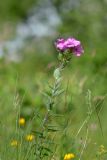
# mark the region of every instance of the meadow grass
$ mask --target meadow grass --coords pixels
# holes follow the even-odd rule
[[[68,69],[65,69],[62,85],[65,89],[65,93],[57,99],[57,103],[54,109],[54,113],[55,113],[52,124],[58,127],[59,131],[50,135],[53,137],[56,144],[54,150],[53,159],[59,160],[63,159],[65,154],[70,153],[75,154],[75,159],[86,160],[94,159],[98,160],[98,158],[102,160],[106,160],[106,148],[107,144],[106,137],[107,130],[106,123],[106,108],[107,100],[106,96],[107,90],[106,85],[107,71],[105,63],[102,63],[106,60],[104,58],[99,65],[99,59],[95,61],[94,57],[84,56],[80,59],[73,58],[72,63],[73,64],[69,64]],[[0,71],[1,75],[0,86],[1,90],[0,95],[1,100],[0,104],[1,108],[0,117],[0,156],[1,160],[9,160],[13,159],[18,160],[31,160],[35,159],[35,144],[37,140],[38,135],[37,130],[41,124],[46,112],[45,101],[42,91],[47,90],[47,84],[53,84],[52,73],[55,67],[54,63],[50,68],[49,65],[54,62],[57,63],[54,57],[51,57],[47,59],[45,55],[41,56],[35,56],[36,61],[31,62],[28,59],[19,63],[8,62],[2,59],[1,58]],[[87,117],[90,110],[94,110],[89,119],[85,125],[83,125]],[[19,124],[20,116],[26,120],[23,125]],[[99,158],[95,156],[99,154],[100,150],[104,152]],[[102,150],[101,149],[101,145],[105,146]],[[51,150],[51,144],[49,144],[50,148]],[[50,157],[47,159],[51,159]]]

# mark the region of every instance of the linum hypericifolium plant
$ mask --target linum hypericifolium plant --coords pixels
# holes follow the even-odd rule
[[[42,122],[41,130],[37,131],[35,131],[36,135],[36,138],[38,134],[37,142],[35,145],[35,155],[37,160],[47,159],[50,158],[54,157],[54,155],[56,144],[55,145],[52,135],[51,137],[51,133],[59,131],[55,127],[51,125],[52,119],[52,113],[54,105],[58,96],[64,92],[64,90],[62,89],[60,89],[62,78],[61,74],[64,69],[70,61],[73,55],[80,56],[84,51],[82,47],[81,42],[77,40],[74,38],[69,38],[65,39],[61,38],[55,42],[55,46],[58,52],[58,58],[59,64],[57,68],[55,70],[53,75],[54,77],[54,84],[51,86],[49,86],[50,90],[49,94],[48,92],[44,93],[45,97],[46,97],[47,101],[46,105],[47,111],[44,118]],[[53,147],[53,151],[52,149]]]

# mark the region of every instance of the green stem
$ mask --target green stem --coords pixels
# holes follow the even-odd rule
[[[42,129],[43,136],[45,132],[47,132],[47,136],[44,138],[47,139],[48,135],[48,130],[47,130],[49,122],[51,121],[49,121],[50,119],[50,113],[52,110],[55,103],[55,101],[56,97],[60,96],[56,94],[59,90],[60,85],[61,81],[61,75],[60,75],[62,70],[64,69],[69,61],[65,58],[66,59],[63,59],[59,65],[60,66],[56,69],[58,72],[58,77],[57,75],[56,78],[54,74],[55,81],[53,86],[51,90],[51,95],[49,96],[48,105],[47,111],[43,120]],[[44,139],[40,139],[40,147],[41,149],[39,154],[39,158],[42,159],[42,147],[44,143]]]

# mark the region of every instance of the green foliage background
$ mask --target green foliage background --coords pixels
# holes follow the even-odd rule
[[[1,12],[0,16],[0,20],[4,22],[7,20],[11,20],[15,21],[26,18],[27,14],[27,12],[32,6],[36,4],[36,0],[25,0],[21,1],[13,0],[3,0],[5,1],[1,1],[0,4],[0,8]]]
[[[100,118],[103,133],[102,137],[101,129],[97,115],[95,113],[89,124],[89,139],[87,147],[83,155],[82,160],[95,159],[98,148],[102,143],[107,149],[107,143],[106,139],[107,129],[106,125],[107,117],[107,110],[106,108],[107,100],[106,96],[107,92],[107,24],[107,0],[78,0],[71,8],[70,1],[60,0],[51,0],[60,17],[62,22],[57,28],[57,35],[54,37],[45,37],[37,42],[36,40],[28,41],[28,44],[24,50],[20,51],[21,58],[21,62],[13,62],[8,59],[6,55],[3,55],[0,60],[0,136],[0,158],[3,160],[11,160],[14,156],[17,160],[17,153],[15,149],[11,148],[10,143],[12,139],[20,139],[21,135],[17,130],[18,122],[15,120],[18,119],[18,114],[26,119],[26,124],[25,128],[21,128],[21,134],[25,135],[32,132],[32,130],[36,130],[40,124],[40,122],[37,118],[32,124],[30,121],[36,112],[39,110],[42,117],[43,117],[46,110],[44,98],[42,92],[47,89],[48,83],[53,83],[52,75],[56,65],[57,65],[57,53],[53,46],[54,39],[60,36],[63,37],[73,36],[82,41],[85,52],[80,58],[73,56],[72,62],[66,69],[63,74],[64,77],[62,87],[67,89],[66,98],[63,95],[58,101],[58,107],[56,107],[55,112],[65,116],[61,119],[55,120],[56,124],[63,126],[62,131],[66,125],[67,121],[69,121],[69,125],[67,129],[66,136],[62,133],[62,137],[58,137],[60,145],[58,152],[59,159],[63,159],[64,154],[68,152],[75,152],[77,156],[79,154],[73,146],[73,141],[71,137],[75,137],[78,129],[87,115],[87,109],[86,96],[88,88],[91,92],[92,96],[91,102],[94,109],[96,103],[104,101],[102,105],[98,107],[101,107]],[[26,20],[28,12],[32,7],[38,5],[38,2],[33,0],[24,0],[20,1],[14,0],[5,0],[0,2],[0,20],[1,24],[0,31],[0,41],[8,38],[14,36],[15,25],[22,20]],[[82,137],[84,139],[86,132],[86,128],[84,128],[81,133],[76,145],[80,145]],[[26,143],[23,138],[23,148],[20,154],[23,158],[25,156],[27,148],[26,147]],[[8,23],[9,21],[9,27],[14,29],[10,32],[8,25],[5,32],[9,34],[5,34],[4,25]],[[41,49],[45,41],[48,47],[45,51]],[[33,160],[33,155],[29,159]],[[40,48],[37,47],[40,43]]]

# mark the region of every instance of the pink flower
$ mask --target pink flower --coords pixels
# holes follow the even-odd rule
[[[58,38],[56,44],[55,42],[56,48],[60,51],[64,51],[66,48],[65,44],[65,40],[62,38],[59,39]]]
[[[56,48],[60,51],[63,52],[67,50],[69,50],[72,54],[73,52],[76,56],[80,56],[84,51],[82,47],[81,42],[77,40],[74,38],[69,38],[65,40],[66,39],[61,38],[60,40],[59,38],[55,44]]]
[[[79,45],[80,45],[80,41],[77,40],[73,38],[68,38],[65,42],[66,47],[69,48],[75,47]]]
[[[73,47],[72,52],[77,56],[81,56],[82,53],[84,53],[84,51],[81,45],[80,43],[80,45]]]

